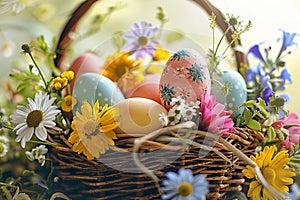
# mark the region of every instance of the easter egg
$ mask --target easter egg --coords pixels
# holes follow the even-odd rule
[[[159,103],[161,103],[159,91],[159,85],[160,75],[158,74],[147,74],[149,75],[145,75],[145,79],[142,83],[138,85],[129,93],[127,97],[131,98],[132,97],[141,97],[153,100]]]
[[[101,71],[101,61],[99,57],[94,54],[90,53],[84,53],[79,56],[72,62],[69,70],[73,71],[74,73],[74,78],[71,83],[71,92],[78,77],[83,74],[91,72],[98,73]]]
[[[189,102],[194,101],[192,102],[199,101],[201,98],[202,94],[208,93],[209,95],[211,86],[209,73],[204,57],[194,50],[190,49],[185,49],[175,52],[170,58],[167,62],[161,76],[160,83],[160,96],[162,103],[166,108],[170,109],[170,103],[172,98],[179,96]]]
[[[73,89],[73,93],[72,95],[76,98],[78,103],[77,107],[81,105],[82,101],[86,100],[90,103],[98,101],[101,106],[107,104],[110,106],[124,99],[124,97],[122,93],[118,87],[117,88],[116,84],[109,79],[103,76],[96,73],[85,73],[80,76],[76,81]]]
[[[219,86],[215,84],[212,85],[212,89],[211,93],[216,96],[217,101],[225,105],[225,109],[228,111],[233,111],[239,106],[247,100],[247,89],[245,81],[241,74],[239,72],[232,70],[224,70],[221,76],[215,78],[219,81],[224,85],[225,84],[229,85],[230,88],[228,94],[225,93],[224,89]],[[243,112],[243,109],[239,109],[238,112],[233,113],[233,117],[235,118],[238,114]]]
[[[118,108],[120,115],[116,120],[119,124],[119,128],[115,131],[118,133],[125,133],[129,135],[138,136],[142,136],[151,132],[158,129],[164,127],[159,119],[159,114],[163,113],[167,114],[167,110],[163,106],[156,102],[152,100],[144,98],[129,98],[119,102],[112,107],[114,108]]]

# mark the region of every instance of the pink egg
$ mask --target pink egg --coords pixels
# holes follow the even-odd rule
[[[91,53],[86,53],[82,54],[73,61],[69,70],[72,70],[75,74],[74,78],[71,83],[71,90],[73,90],[74,84],[75,83],[77,78],[81,76],[80,75],[87,73],[99,73],[101,70],[102,63],[101,59],[97,56]]]
[[[135,89],[132,93],[130,97],[141,97],[153,100],[160,104],[161,104],[161,102],[159,92],[159,83],[149,82],[151,83],[143,83],[137,87]]]
[[[160,74],[148,74],[146,75],[145,76],[145,80],[140,84],[135,87],[131,90],[129,91],[125,94],[127,98],[136,97],[141,97],[153,100],[161,104],[161,102],[159,92],[159,88]]]
[[[193,101],[200,101],[202,94],[210,93],[211,83],[209,72],[205,61],[204,56],[200,55],[197,51],[190,49],[183,49],[173,54],[167,62],[161,76],[160,83],[160,96],[163,107],[164,105],[167,109],[171,108],[170,103],[173,98],[180,96],[188,102]]]

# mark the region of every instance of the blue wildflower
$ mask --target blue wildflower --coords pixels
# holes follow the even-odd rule
[[[284,82],[285,84],[287,80],[289,83],[292,83],[291,75],[286,68],[284,68],[281,73],[280,76],[283,80]]]
[[[291,33],[283,31],[285,30],[280,29],[283,33],[283,37],[278,39],[279,40],[283,39],[281,40],[283,40],[281,48],[278,55],[280,56],[281,55],[283,51],[285,51],[287,47],[294,45],[296,45],[298,44],[294,42],[295,37],[300,35],[296,33]]]
[[[163,185],[162,190],[166,193],[162,195],[162,199],[183,200],[205,200],[206,198],[206,194],[209,192],[208,187],[208,183],[205,177],[205,175],[200,174],[194,177],[191,170],[190,169],[186,169],[180,168],[177,175],[175,172],[167,172],[166,175],[167,179],[163,181]]]
[[[262,71],[262,65],[260,62],[259,64],[248,69],[246,79],[248,82],[252,82],[254,81],[254,77],[259,76],[263,76],[261,75],[265,72]]]
[[[270,100],[269,99],[273,94],[273,92],[271,88],[269,87],[267,87],[263,90],[261,98],[265,101],[265,102],[267,106]]]
[[[265,63],[265,60],[260,51],[259,46],[258,44],[257,44],[253,46],[249,49],[248,54],[252,54],[262,62]]]
[[[291,193],[287,193],[286,196],[289,200],[298,200],[300,197],[300,188],[297,183],[294,183],[291,187],[292,192]]]
[[[261,81],[260,87],[261,89],[266,88],[272,88],[272,86],[270,82],[270,76],[269,75],[265,75],[260,77],[260,83]]]
[[[155,44],[158,44],[158,41],[153,39],[154,36],[158,30],[158,28],[153,26],[151,23],[146,24],[143,20],[140,24],[135,23],[130,29],[131,30],[131,34],[127,35],[128,34],[123,34],[123,37],[129,41],[124,47],[124,50],[128,50],[132,53],[135,53],[135,58],[141,58],[143,59],[146,55],[147,54],[153,56],[154,56],[154,52],[156,49]]]

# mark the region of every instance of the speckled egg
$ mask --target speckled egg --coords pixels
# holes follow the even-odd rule
[[[206,93],[210,94],[211,85],[209,73],[204,57],[196,51],[192,49],[183,49],[173,54],[167,62],[161,76],[160,83],[160,97],[163,105],[168,109],[170,108],[170,103],[172,98],[175,97],[180,96],[188,101],[196,101],[201,99],[202,94]]]
[[[101,70],[101,59],[97,56],[91,53],[84,53],[80,55],[72,62],[69,70],[73,71],[74,73],[74,78],[71,83],[71,90],[72,92],[75,83],[78,77],[79,78],[82,74],[87,73],[99,73]]]
[[[98,100],[100,105],[102,106],[106,104],[110,106],[124,99],[124,97],[120,89],[109,79],[103,76],[96,73],[85,73],[80,76],[75,83],[73,91],[73,95],[77,100],[78,103],[77,107],[81,105],[82,101],[85,100],[89,102],[89,103],[96,102],[96,100]]]
[[[163,113],[167,114],[167,110],[163,106],[156,102],[152,100],[144,98],[140,98],[129,98],[121,101],[114,105],[113,108],[119,108],[120,116],[115,120],[119,122],[119,128],[115,131],[118,133],[125,133],[129,135],[137,136],[141,136],[163,127],[162,123],[159,119],[159,114]]]
[[[232,70],[224,70],[222,76],[217,78],[216,79],[220,81],[220,82],[224,84],[226,83],[230,83],[231,87],[231,89],[228,94],[227,97],[224,92],[221,88],[214,84],[212,85],[212,89],[211,93],[216,96],[218,102],[223,103],[226,107],[224,108],[228,111],[232,111],[243,103],[247,100],[247,89],[245,81],[241,74],[239,72]],[[241,108],[238,112],[233,114],[233,117],[237,117],[238,113],[242,113],[243,111]]]

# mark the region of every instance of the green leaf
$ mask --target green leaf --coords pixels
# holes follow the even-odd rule
[[[268,140],[272,140],[276,138],[276,133],[273,127],[271,126],[270,126],[267,131],[267,136]]]
[[[284,106],[284,105],[286,102],[286,100],[282,97],[274,97],[276,98],[270,101],[270,105],[277,107],[279,107]]]
[[[250,107],[251,106],[255,105],[256,101],[254,100],[248,100],[248,101],[243,103],[242,106]]]
[[[246,108],[244,111],[243,115],[245,123],[248,124],[249,122],[252,118],[252,114],[249,109]]]
[[[249,120],[248,124],[247,122],[247,127],[248,127],[254,130],[261,130],[261,126],[260,123],[255,120]]]

